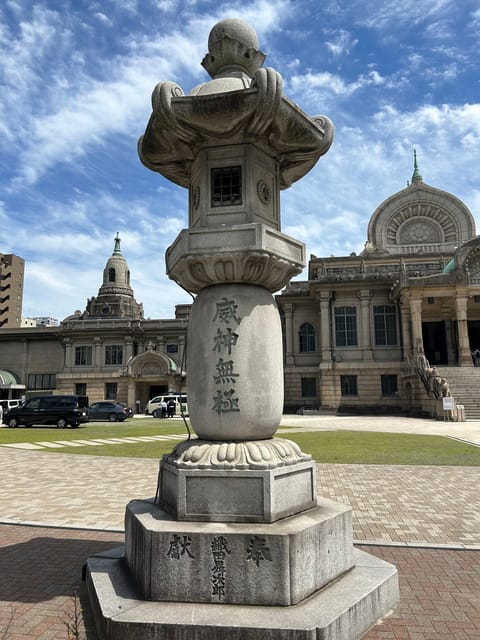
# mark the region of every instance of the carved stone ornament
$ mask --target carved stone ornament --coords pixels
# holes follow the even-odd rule
[[[280,290],[294,277],[300,273],[302,269],[298,263],[286,259],[282,259],[265,252],[242,251],[225,253],[187,256],[181,261],[176,263],[168,272],[170,278],[192,293],[197,293],[202,289],[210,285],[226,283],[242,283],[259,285],[273,292]]]
[[[196,185],[193,189],[193,206],[195,210],[197,210],[200,202],[200,186]]]
[[[234,469],[273,469],[279,467],[287,466],[311,460],[311,455],[303,453],[296,443],[285,439],[272,438],[265,440],[230,442],[216,442],[201,440],[191,440],[179,443],[172,452],[163,456],[162,464],[167,463],[179,468]]]
[[[271,197],[271,190],[264,180],[259,180],[257,184],[257,193],[260,200],[262,203],[266,204],[270,201]]]
[[[243,44],[241,34],[236,37],[223,37],[219,34],[220,39],[208,44],[216,51],[206,56],[204,65],[214,77],[208,82],[195,88],[187,96],[178,84],[168,81],[159,83],[152,93],[152,113],[145,132],[138,142],[138,153],[143,164],[183,187],[189,187],[191,163],[203,147],[223,144],[227,138],[230,144],[241,144],[255,139],[257,146],[274,156],[282,158],[279,168],[280,188],[287,188],[306,174],[328,150],[333,141],[334,129],[332,122],[325,116],[308,116],[283,94],[281,75],[272,68],[260,68],[264,55],[255,56],[254,40],[248,38]]]

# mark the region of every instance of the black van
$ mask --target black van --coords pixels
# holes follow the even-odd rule
[[[80,423],[84,423],[89,421],[88,410],[88,397],[75,395],[51,395],[47,396],[40,396],[29,399],[18,407],[13,408],[8,411],[4,417],[4,423],[9,427],[14,428],[20,426],[27,426],[47,424],[54,424],[59,428],[66,428],[67,426],[78,427]]]

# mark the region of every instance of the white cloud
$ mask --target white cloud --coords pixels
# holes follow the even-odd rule
[[[364,0],[360,3],[354,3],[357,10],[357,20],[359,23],[369,27],[381,30],[393,24],[400,25],[425,22],[434,16],[448,14],[449,11],[454,10],[454,0],[384,0],[380,3],[375,0]]]
[[[93,16],[99,20],[99,21],[108,26],[112,26],[112,23],[109,17],[104,14],[105,13],[100,12],[96,12],[92,15],[95,15]]]
[[[327,72],[297,74],[292,76],[287,83],[287,92],[290,88],[294,97],[304,103],[309,103],[328,104],[328,98],[337,97],[343,98],[350,97],[357,92],[371,86],[377,86],[385,84],[385,80],[374,68],[366,73],[358,76],[356,80],[352,82],[345,81],[341,76]]]
[[[325,45],[332,55],[332,56],[337,57],[345,55],[348,55],[358,42],[358,40],[353,38],[351,34],[347,31],[342,29],[330,41],[326,41]]]

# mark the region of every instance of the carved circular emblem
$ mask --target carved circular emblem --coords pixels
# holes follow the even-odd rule
[[[478,248],[470,254],[466,261],[466,266],[471,276],[478,278],[480,275],[480,252]]]
[[[423,221],[414,221],[416,222],[411,222],[404,226],[401,232],[401,241],[404,243],[409,243],[413,244],[429,242],[435,243],[439,241],[438,233],[431,223]]]
[[[194,187],[192,196],[194,209],[197,209],[199,205],[200,199],[200,188],[198,185]]]
[[[270,201],[271,197],[271,191],[269,187],[264,180],[260,180],[257,184],[257,193],[260,200],[265,204],[266,204]]]

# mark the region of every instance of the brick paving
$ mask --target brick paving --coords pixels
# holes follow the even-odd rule
[[[320,494],[353,507],[354,539],[361,542],[474,546],[480,547],[480,495],[479,491],[480,467],[438,467],[324,464],[318,466],[317,485]],[[0,448],[0,521],[10,523],[25,523],[122,531],[126,503],[132,499],[154,497],[159,464],[157,460],[74,455]]]
[[[399,572],[399,578],[401,598],[393,613],[363,636],[364,640],[478,640],[480,636],[480,551],[443,550],[419,548],[362,546],[362,549],[395,565]]]
[[[73,625],[75,593],[79,596],[78,601],[83,611],[79,626],[80,638],[97,639],[85,591],[81,578],[83,564],[89,556],[119,545],[123,540],[123,534],[90,530],[79,530],[10,525],[0,525],[0,639],[5,640],[69,640],[67,624]]]
[[[81,569],[87,557],[122,543],[123,513],[129,499],[154,496],[159,461],[82,456],[15,449],[0,448],[0,640],[68,640],[67,623],[72,623],[74,594],[78,590],[83,613],[79,638],[97,640],[81,577]],[[393,563],[399,570],[401,598],[393,613],[366,634],[363,640],[480,640],[480,521],[479,468],[342,465],[319,465],[318,486],[320,494],[352,505],[355,539],[366,551]]]

